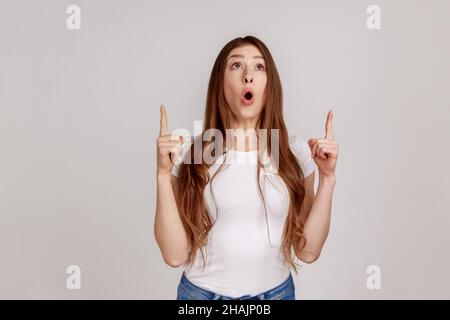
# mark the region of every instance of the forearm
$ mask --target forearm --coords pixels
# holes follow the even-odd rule
[[[172,266],[177,266],[181,264],[186,260],[188,253],[188,242],[185,230],[180,217],[170,178],[165,176],[157,176],[157,200],[154,231],[156,239],[166,263]]]
[[[304,231],[306,239],[306,245],[303,250],[313,256],[317,259],[321,251],[327,237],[329,231],[331,215],[332,199],[335,184],[336,180],[335,177],[326,177],[324,178],[319,176],[319,182],[318,189],[316,194],[307,219],[304,226]]]

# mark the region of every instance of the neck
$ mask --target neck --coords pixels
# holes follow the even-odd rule
[[[258,142],[256,129],[258,120],[256,117],[251,119],[237,120],[232,121],[231,126],[232,132],[231,141],[232,145],[232,149],[240,151],[249,151],[256,150]]]
[[[240,129],[244,130],[245,131],[249,129],[257,130],[256,129],[257,123],[257,119],[253,118],[254,119],[249,119],[234,121],[232,121],[231,126],[231,128],[235,130]]]

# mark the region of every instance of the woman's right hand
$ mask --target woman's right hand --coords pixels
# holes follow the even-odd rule
[[[160,132],[159,136],[157,140],[157,176],[166,176],[170,177],[171,173],[174,163],[181,152],[182,144],[184,140],[183,136],[179,135],[169,134],[167,132],[167,119],[165,106],[161,104],[160,109]]]

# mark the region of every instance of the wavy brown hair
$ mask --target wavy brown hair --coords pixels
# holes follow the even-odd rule
[[[251,36],[237,38],[229,42],[223,47],[215,61],[210,77],[207,96],[203,130],[186,154],[191,160],[181,162],[179,179],[180,205],[180,214],[190,245],[188,263],[192,266],[196,257],[197,250],[201,250],[204,268],[205,258],[202,248],[206,248],[208,233],[214,224],[204,201],[203,194],[208,183],[213,181],[219,170],[211,178],[209,172],[209,165],[203,161],[195,164],[194,158],[198,148],[194,148],[195,143],[202,144],[200,152],[214,143],[203,138],[209,129],[217,129],[222,133],[223,141],[226,145],[226,129],[231,127],[231,110],[225,98],[224,91],[224,76],[228,55],[234,48],[246,45],[253,45],[261,51],[266,64],[267,79],[262,108],[256,128],[258,138],[264,130],[268,156],[272,155],[271,144],[272,129],[278,129],[279,141],[278,175],[282,178],[289,192],[290,203],[283,232],[282,249],[285,260],[297,273],[296,255],[305,247],[306,241],[303,230],[307,215],[301,211],[305,195],[304,176],[297,159],[290,149],[288,132],[283,118],[282,99],[282,88],[280,78],[272,56],[265,44],[258,38]],[[263,199],[266,217],[267,220],[267,210],[259,179],[261,167],[261,163],[257,160],[257,174],[255,178],[258,182],[259,190]]]

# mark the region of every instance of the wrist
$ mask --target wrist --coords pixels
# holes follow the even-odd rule
[[[319,183],[322,184],[326,185],[333,186],[336,184],[336,178],[334,174],[333,175],[325,176],[319,176]]]
[[[171,180],[171,173],[157,173],[157,181],[160,182],[168,182],[166,181],[170,182]]]

